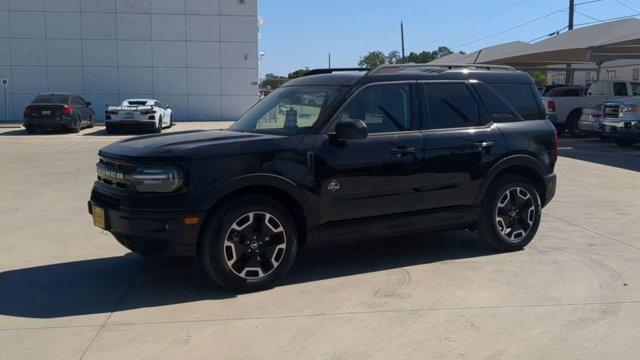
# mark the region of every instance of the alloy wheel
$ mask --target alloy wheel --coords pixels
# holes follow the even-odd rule
[[[286,233],[280,221],[274,216],[265,212],[252,212],[242,216],[235,221],[226,234],[224,244],[224,255],[228,268],[239,276],[246,279],[258,279],[266,276],[273,272],[281,263],[285,254],[287,243]]]
[[[499,199],[496,214],[496,221],[497,229],[506,240],[510,242],[518,242],[528,235],[535,221],[536,215],[536,205],[534,197],[525,189],[521,187],[514,187],[505,191]]]

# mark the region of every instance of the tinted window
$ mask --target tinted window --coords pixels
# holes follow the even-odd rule
[[[504,99],[490,86],[484,83],[478,83],[473,86],[477,91],[484,105],[489,113],[491,119],[487,121],[502,122],[518,121],[522,120],[517,114],[517,113],[509,103]]]
[[[521,115],[524,120],[537,120],[547,118],[539,103],[532,86],[525,84],[492,84],[491,86]]]
[[[160,108],[164,108],[164,106],[161,102],[157,101],[155,101],[154,104],[155,106]]]
[[[437,129],[467,127],[480,125],[477,103],[466,85],[461,83],[450,83],[448,84],[425,84],[424,86],[427,96],[430,129]]]
[[[615,82],[617,83],[613,83],[613,88],[614,96],[629,96],[628,91],[626,83],[625,83]]]
[[[69,96],[67,95],[39,95],[31,102],[34,104],[65,104],[69,103]]]
[[[313,126],[326,110],[342,92],[342,88],[334,86],[285,86],[277,89],[261,100],[233,125],[231,129],[238,131],[261,132],[288,135],[302,134]],[[306,100],[310,98],[317,99],[313,104]]]
[[[340,115],[340,121],[363,120],[367,125],[369,133],[397,132],[411,129],[411,86],[408,84],[394,84],[390,85],[385,85],[373,86],[365,89],[358,93],[348,104],[343,110]]]
[[[75,105],[80,106],[84,106],[84,104],[85,104],[83,100],[77,97],[73,97],[71,101],[72,104]]]
[[[640,83],[631,83],[632,95],[635,96],[640,96]]]

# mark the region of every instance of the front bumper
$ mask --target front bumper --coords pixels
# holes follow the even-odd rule
[[[91,199],[88,203],[88,210],[91,215],[95,205],[104,210],[106,231],[110,232],[120,244],[132,251],[148,258],[154,258],[165,259],[191,257],[196,256],[199,232],[205,217],[207,213],[199,212],[175,211],[161,211],[126,209],[119,207],[122,199],[93,190]],[[196,216],[200,219],[196,224],[187,224],[184,218]]]
[[[106,121],[105,125],[108,131],[113,132],[143,131],[151,131],[156,130],[157,126],[156,121],[137,121],[115,120],[113,121]]]
[[[604,121],[600,123],[600,128],[603,133],[615,139],[633,139],[637,140],[640,139],[640,121],[634,120],[624,120],[619,121]]]
[[[557,177],[555,173],[554,173],[544,177],[545,189],[545,196],[544,203],[541,205],[544,207],[549,204],[554,197],[555,197],[556,191],[557,181]]]

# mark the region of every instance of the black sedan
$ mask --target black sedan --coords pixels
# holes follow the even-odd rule
[[[75,94],[59,93],[39,94],[24,110],[24,126],[28,134],[32,134],[39,130],[64,130],[76,133],[85,128],[94,126],[95,122],[95,113],[91,107],[91,103],[86,101],[80,96]]]

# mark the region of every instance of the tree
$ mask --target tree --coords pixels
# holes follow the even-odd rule
[[[308,67],[304,67],[306,68],[296,70],[288,74],[288,79],[295,79],[304,76],[309,70],[309,68]]]
[[[288,79],[284,77],[269,73],[270,74],[266,74],[263,80],[260,85],[260,88],[267,90],[274,90],[276,89],[285,83]]]
[[[433,54],[433,52],[425,51],[419,52],[421,53],[410,52],[408,56],[407,57],[406,62],[419,64],[422,63],[427,63],[431,61],[435,60],[435,58]]]
[[[547,83],[547,73],[542,71],[531,71],[529,73],[534,80],[536,85],[546,85]]]
[[[398,51],[394,50],[394,51],[389,52],[386,57],[386,63],[389,64],[393,64],[400,63],[402,59],[400,54]]]
[[[382,65],[386,64],[388,60],[387,56],[384,52],[380,51],[372,51],[359,59],[358,65],[363,68],[375,68]]]
[[[445,46],[440,46],[439,48],[432,53],[436,59],[452,54],[453,54],[453,51],[447,47]]]

